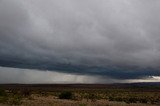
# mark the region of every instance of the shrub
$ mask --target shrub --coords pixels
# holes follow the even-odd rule
[[[147,103],[147,99],[145,98],[141,98],[140,101],[140,103]]]
[[[6,90],[0,89],[0,96],[6,96],[7,95],[5,91]]]
[[[0,103],[6,103],[8,101],[8,97],[0,97]]]
[[[14,105],[20,105],[22,102],[22,97],[19,95],[15,95],[9,99],[8,102],[9,104]]]
[[[93,94],[94,93],[89,93],[87,99],[90,99],[92,101],[96,101],[97,97],[98,99],[97,95]]]
[[[22,90],[20,93],[22,96],[27,97],[31,95],[31,91],[29,90]]]
[[[123,101],[123,98],[119,97],[114,98],[115,101],[119,101],[119,102]]]
[[[111,96],[107,97],[109,98],[109,101],[114,101],[114,98]]]
[[[139,100],[137,98],[131,97],[133,98],[129,98],[129,102],[131,103],[135,103]]]
[[[74,97],[72,92],[68,91],[65,91],[61,93],[60,92],[59,99],[73,99],[73,97]]]
[[[86,104],[82,103],[83,104],[79,104],[79,106],[88,106]]]
[[[6,90],[0,89],[0,103],[3,103],[7,102],[8,99],[7,94],[5,91]]]

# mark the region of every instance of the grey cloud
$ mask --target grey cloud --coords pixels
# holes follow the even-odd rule
[[[8,67],[29,68],[55,70],[68,73],[100,75],[123,79],[144,77],[145,76],[160,75],[159,67],[160,57],[160,38],[159,34],[160,20],[160,16],[158,12],[160,8],[160,1],[156,0],[152,1],[140,0],[88,0],[46,0],[48,1],[40,0],[13,0],[1,0],[0,7],[0,65]]]
[[[87,75],[83,75],[69,74],[56,72],[50,71],[40,71],[36,70],[24,69],[12,68],[0,67],[0,73],[1,71],[0,78],[0,83],[32,83],[64,83],[108,83],[123,82],[120,80],[114,79],[107,77],[109,78],[103,78],[99,76],[95,75],[93,76]]]
[[[48,83],[59,83],[63,84],[70,83],[87,83],[85,84],[91,83],[91,84],[95,83],[99,83],[103,84],[108,83],[126,83],[143,82],[158,82],[160,81],[160,77],[156,76],[152,76],[139,79],[131,79],[127,80],[125,79],[121,80],[108,77],[103,77],[96,75],[80,75],[65,73],[56,72],[52,71],[42,71],[30,69],[24,69],[14,68],[0,67],[0,84],[5,83],[19,83],[32,84],[43,83],[41,84]]]

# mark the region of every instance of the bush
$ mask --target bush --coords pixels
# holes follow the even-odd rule
[[[89,93],[87,99],[90,99],[92,101],[96,101],[97,97],[98,99],[97,95],[93,94],[94,93]]]
[[[59,99],[73,99],[74,96],[73,96],[72,92],[68,91],[65,91],[61,93],[60,92]]]
[[[131,99],[130,97],[128,101],[131,103],[135,103],[139,100],[137,98],[131,97]]]
[[[124,100],[122,97],[118,97],[114,98],[115,101],[119,101],[120,102]]]
[[[0,89],[0,96],[6,96],[7,95],[5,91],[6,90]]]
[[[114,98],[111,96],[109,96],[109,101],[114,101]]]
[[[8,98],[7,97],[7,93],[4,91],[6,90],[0,89],[0,103],[4,103],[7,102]]]
[[[25,97],[27,97],[31,95],[31,91],[29,90],[23,90],[20,92],[20,96],[21,95]]]
[[[10,105],[18,105],[22,104],[22,97],[19,95],[15,95],[9,99],[8,102]]]
[[[145,98],[141,98],[140,101],[140,103],[147,103],[147,99]]]
[[[79,106],[88,106],[86,104],[82,103],[83,104],[79,104]]]

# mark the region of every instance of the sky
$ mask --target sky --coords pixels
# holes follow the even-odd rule
[[[160,26],[160,17],[159,13],[160,7],[160,0],[0,0],[0,83],[110,83],[143,82],[160,82]]]

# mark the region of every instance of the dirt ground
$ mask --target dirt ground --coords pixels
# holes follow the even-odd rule
[[[114,84],[116,85],[94,84],[90,85],[86,84],[60,84],[62,85],[56,84],[25,84],[8,84],[0,85],[1,90],[0,91],[0,106],[17,106],[15,105],[24,106],[160,106],[160,84],[154,83],[152,87],[152,85],[147,83],[148,84]]]
[[[22,104],[19,106],[159,106],[157,105],[143,104],[137,103],[133,103],[129,104],[122,102],[113,102],[105,100],[99,100],[93,101],[84,99],[80,101],[74,100],[67,100],[59,99],[53,96],[43,96],[37,95],[33,95],[29,98],[27,98],[23,99]],[[10,105],[0,104],[0,106],[8,106]]]

